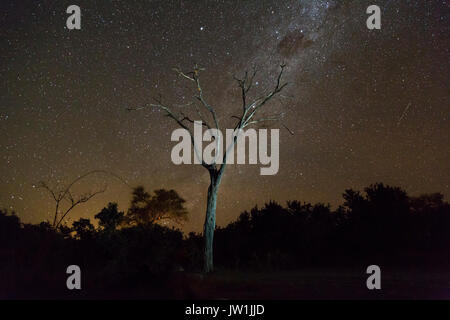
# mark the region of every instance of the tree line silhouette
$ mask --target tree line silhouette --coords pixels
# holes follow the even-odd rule
[[[377,183],[365,188],[363,192],[347,189],[343,195],[344,203],[334,210],[324,203],[313,204],[294,200],[282,205],[274,201],[241,213],[237,220],[215,230],[214,252],[217,270],[237,270],[249,272],[294,269],[316,266],[334,267],[359,265],[363,263],[401,266],[426,265],[435,268],[450,266],[450,206],[439,192],[412,197],[400,188]],[[201,272],[203,262],[203,235],[192,232],[185,236],[179,229],[162,226],[160,221],[168,219],[183,222],[187,217],[184,201],[176,191],[161,189],[149,194],[142,186],[133,189],[130,207],[126,212],[120,212],[116,203],[110,203],[93,217],[99,222],[96,228],[88,218],[81,218],[69,226],[62,223],[57,229],[48,222],[33,224],[22,223],[14,212],[0,209],[0,296],[8,298],[35,296],[52,296],[57,292],[65,292],[66,267],[72,264],[79,265],[83,273],[83,283],[101,296],[110,296],[115,289],[119,290],[142,288],[148,297],[172,297],[174,288],[182,284],[173,282],[176,274]]]

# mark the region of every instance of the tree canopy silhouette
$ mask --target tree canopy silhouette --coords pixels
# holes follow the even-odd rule
[[[110,203],[97,214],[93,217],[99,220],[99,226],[103,228],[106,232],[114,231],[124,220],[124,216],[125,216],[124,212],[119,212],[117,203]]]
[[[73,225],[72,229],[76,232],[76,238],[81,239],[87,239],[91,237],[94,233],[95,232],[95,228],[93,224],[91,223],[90,219],[82,218],[78,220],[73,222],[72,227]]]
[[[185,200],[179,196],[175,190],[169,190],[161,189],[155,190],[153,194],[148,193],[143,186],[139,186],[133,189],[132,196],[131,205],[126,215],[127,222],[130,224],[150,224],[164,220],[170,220],[178,223],[187,220],[187,211],[184,206]]]

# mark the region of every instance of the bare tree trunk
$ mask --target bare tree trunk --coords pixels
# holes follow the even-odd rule
[[[209,273],[213,271],[213,241],[215,228],[216,214],[216,206],[219,187],[222,173],[215,170],[210,170],[210,185],[208,189],[207,200],[207,205],[205,221],[204,226],[204,239],[205,243],[204,250],[204,272]]]

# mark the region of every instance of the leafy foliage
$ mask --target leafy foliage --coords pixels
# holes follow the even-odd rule
[[[126,216],[128,222],[135,225],[140,224],[149,224],[168,219],[178,222],[180,222],[187,219],[187,211],[184,206],[185,200],[179,196],[177,192],[173,190],[168,191],[164,189],[155,190],[153,195],[145,191],[144,187],[140,186],[133,189],[131,205]]]
[[[124,220],[124,212],[119,212],[117,203],[108,203],[107,207],[103,208],[99,213],[95,215],[95,219],[99,219],[99,226],[103,228],[106,232],[110,232],[115,230]]]

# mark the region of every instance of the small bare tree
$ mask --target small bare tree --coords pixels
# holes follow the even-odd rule
[[[234,127],[235,132],[239,132],[248,126],[268,121],[277,121],[282,118],[283,113],[272,116],[257,118],[259,111],[266,105],[283,90],[287,84],[282,82],[282,76],[286,65],[282,64],[274,85],[270,91],[255,99],[249,99],[249,92],[253,87],[255,75],[258,73],[255,67],[252,72],[245,71],[243,78],[234,77],[240,89],[242,101],[242,112],[240,116],[233,116],[237,121]],[[227,155],[234,146],[239,135],[235,135],[231,144],[222,152],[223,158],[221,163],[215,163],[217,159],[211,163],[205,163],[203,159],[201,165],[208,170],[210,178],[210,183],[207,195],[207,205],[204,226],[204,272],[207,273],[213,271],[213,238],[215,229],[216,215],[216,206],[219,187],[227,164]],[[193,84],[196,93],[194,96],[194,102],[190,103],[184,106],[194,106],[204,126],[215,129],[220,130],[219,123],[215,108],[206,101],[200,81],[200,72],[205,69],[196,66],[192,72],[185,73],[179,68],[172,69],[180,76]],[[148,107],[162,109],[166,114],[166,116],[172,119],[181,127],[188,131],[190,135],[192,144],[195,150],[194,136],[191,130],[186,125],[187,122],[194,123],[194,121],[183,112],[175,112],[172,105],[165,104],[160,97],[154,99],[154,103],[150,103],[138,108],[127,108],[128,111],[143,109]],[[205,111],[210,114],[213,122],[213,126],[203,119],[199,108],[204,108]],[[216,141],[218,146],[220,146],[220,141]]]
[[[84,178],[90,175],[99,172],[103,172],[100,170],[95,170],[84,174],[78,177],[65,186],[61,188],[56,187],[52,188],[45,182],[41,181],[37,186],[48,191],[55,203],[55,208],[53,220],[52,224],[51,224],[53,228],[58,229],[65,217],[77,206],[88,201],[97,195],[104,192],[106,190],[106,186],[103,188],[94,192],[90,192],[75,196],[72,194],[71,189],[75,184]]]

